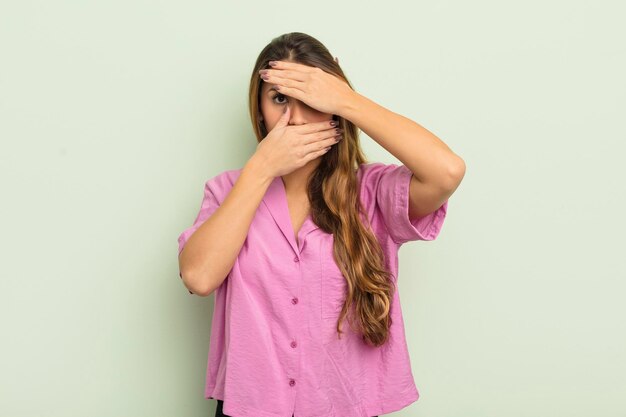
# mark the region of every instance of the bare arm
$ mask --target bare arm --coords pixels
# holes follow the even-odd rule
[[[186,287],[195,294],[202,296],[207,296],[220,286],[232,268],[244,242],[255,214],[269,186],[274,178],[268,175],[257,158],[252,157],[246,164],[230,192],[220,206],[189,238],[179,256],[179,265],[181,276]]]
[[[425,216],[439,208],[455,191],[464,177],[466,168],[464,160],[453,152],[444,142],[431,132],[414,121],[387,109],[353,90],[344,103],[344,107],[339,115],[349,120],[396,157],[408,168],[412,171],[413,175],[410,181],[409,216],[412,220]]]
[[[325,154],[335,142],[336,133],[329,120],[297,126],[289,126],[290,110],[286,105],[285,110],[266,137],[260,141],[255,152],[245,165],[228,195],[215,211],[192,233],[179,255],[179,265],[180,275],[189,291],[202,296],[208,296],[223,283],[231,270],[246,238],[253,218],[269,186],[277,176],[281,176],[303,166],[311,160]]]

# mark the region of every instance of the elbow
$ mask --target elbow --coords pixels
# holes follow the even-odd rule
[[[194,291],[196,294],[202,297],[207,297],[211,295],[215,290],[215,287],[214,287],[210,285],[206,285],[202,286],[198,286],[196,291]]]
[[[204,280],[199,279],[197,275],[193,274],[188,271],[181,271],[180,275],[186,288],[192,293],[202,297],[206,297],[210,295],[214,292],[215,288],[211,285],[208,284],[209,280],[204,279]]]
[[[448,188],[454,190],[459,186],[465,175],[466,170],[466,166],[464,160],[458,157],[458,162],[452,164],[448,170],[448,176],[449,180],[448,184]]]
[[[185,286],[191,293],[197,295],[201,297],[207,297],[213,293],[217,287],[214,284],[215,280],[211,279],[211,277],[207,274],[198,274],[191,272],[187,270],[181,270],[180,276],[182,279]]]
[[[198,281],[196,273],[191,269],[186,260],[184,260],[183,256],[185,252],[184,248],[178,255],[179,269],[179,275],[184,285],[192,295],[193,294],[200,296],[206,296],[210,294],[208,290],[205,285],[200,285],[201,281]]]
[[[206,297],[212,294],[223,282],[227,278],[228,274],[226,273],[223,274],[215,270],[215,268],[201,267],[197,265],[189,265],[188,261],[183,260],[184,249],[179,255],[179,266],[180,276],[188,290],[194,294],[202,297]],[[214,264],[215,262],[209,260],[209,264]]]

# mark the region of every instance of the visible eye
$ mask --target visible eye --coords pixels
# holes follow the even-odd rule
[[[281,102],[276,102],[275,99],[280,97],[281,98],[285,98],[287,97],[283,95],[279,93],[277,94],[273,97],[272,98],[273,102],[277,104],[283,104],[286,102],[279,103]]]

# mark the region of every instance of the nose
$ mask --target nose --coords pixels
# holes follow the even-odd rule
[[[293,99],[287,104],[290,108],[290,124],[296,125],[305,124],[307,123],[307,118],[308,106],[300,101]]]

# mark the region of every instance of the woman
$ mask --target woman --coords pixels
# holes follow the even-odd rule
[[[439,139],[413,121],[388,110],[354,91],[333,55],[317,40],[297,31],[277,37],[261,51],[251,78],[249,109],[259,146],[243,168],[225,171],[206,181],[201,208],[192,226],[179,235],[179,274],[190,293],[215,296],[205,392],[205,397],[218,400],[217,416],[342,416],[376,416],[400,410],[420,397],[413,379],[396,285],[398,268],[397,255],[400,245],[409,241],[436,239],[447,212],[448,199],[464,177],[465,163]],[[367,163],[359,143],[358,128],[399,159],[404,164]]]

